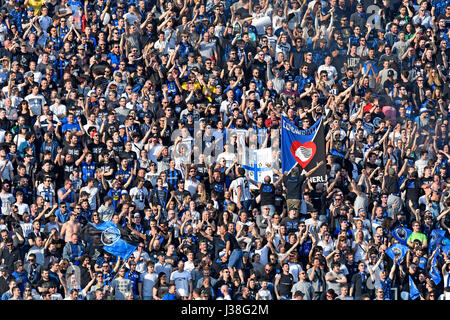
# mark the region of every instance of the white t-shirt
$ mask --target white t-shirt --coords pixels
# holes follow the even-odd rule
[[[192,197],[193,196],[194,196],[196,192],[199,182],[198,180],[194,181],[191,179],[186,179],[185,182],[185,190],[189,191]]]
[[[5,164],[5,162],[8,162],[2,174],[2,178],[5,180],[10,180],[11,178],[10,172],[11,174],[14,170],[12,163],[7,159],[4,160],[0,160],[0,170]]]
[[[189,272],[193,272],[191,271],[194,270],[195,266],[193,262],[190,262],[186,261],[185,264],[185,270]]]
[[[36,262],[41,265],[44,265],[44,247],[38,248],[36,246],[32,246],[26,255],[28,260],[28,256],[32,253],[34,253],[36,257]]]
[[[62,104],[60,104],[58,105],[54,104],[49,107],[50,111],[52,111],[56,116],[59,120],[62,120],[64,118],[67,111],[66,106]]]
[[[419,177],[421,177],[423,174],[424,170],[428,163],[428,159],[422,160],[423,159],[418,159],[420,160],[415,161],[415,168],[417,169]]]
[[[157,156],[162,147],[162,145],[158,144],[154,146],[149,145],[148,155],[147,156],[149,160],[154,162],[157,163]]]
[[[140,273],[144,273],[147,271],[146,262],[150,260],[150,257],[148,253],[144,251],[141,254],[139,261],[136,261],[136,271]],[[138,253],[137,249],[133,254],[135,258],[136,256],[137,258]]]
[[[89,194],[88,199],[88,200],[90,207],[91,210],[96,210],[97,208],[97,202],[98,188],[94,187],[90,189],[86,186],[80,189],[80,193],[84,191],[85,192]]]
[[[145,206],[145,200],[148,196],[148,190],[144,187],[141,189],[137,188],[139,187],[135,187],[130,190],[130,195],[136,206],[139,210],[144,210]]]
[[[221,159],[224,158],[226,162],[226,166],[229,167],[232,165],[234,160],[236,156],[234,153],[228,153],[224,152],[218,155],[217,162],[220,162]]]
[[[192,278],[191,273],[185,270],[182,272],[180,272],[177,270],[171,273],[170,280],[175,282],[177,293],[181,296],[188,297],[189,295],[189,281],[193,279]]]
[[[33,228],[32,221],[31,221],[27,223],[23,222],[20,222],[20,225],[22,229],[24,236],[24,238],[27,238],[29,233],[32,232]]]
[[[11,204],[15,202],[15,200],[14,196],[10,193],[0,193],[1,207],[1,213],[4,215],[11,215],[11,212],[10,207],[11,209]]]
[[[337,71],[335,67],[331,65],[330,66],[326,66],[325,64],[319,67],[317,72],[320,74],[321,71],[323,70],[327,71],[327,80],[329,81],[334,80],[335,76],[337,75]]]
[[[298,282],[298,276],[299,274],[302,270],[302,266],[300,264],[296,263],[289,263],[289,273],[291,273],[294,278],[294,283]]]
[[[16,207],[17,205],[18,210],[18,214],[22,216],[25,213],[30,213],[30,209],[28,205],[29,204],[23,203],[19,204],[15,203]]]
[[[158,276],[155,272],[151,273],[146,272],[140,275],[140,283],[141,281],[143,285],[142,288],[142,295],[145,296],[152,296],[153,294],[153,288],[155,284],[158,277]]]
[[[238,194],[238,187],[241,187],[241,197],[240,201],[250,200],[252,198],[251,197],[248,178],[244,177],[239,177],[232,181],[232,182],[230,186],[231,189],[233,189],[233,200],[236,204],[237,203],[239,199],[237,198]]]
[[[322,240],[320,240],[317,244],[317,246],[319,246],[323,248],[323,254],[325,257],[331,253],[334,249],[334,247],[332,241],[329,241],[328,244],[324,244],[326,243]]]
[[[255,254],[259,254],[260,256],[260,263],[264,265],[266,265],[268,262],[268,255],[270,248],[266,245],[260,249],[255,249]]]

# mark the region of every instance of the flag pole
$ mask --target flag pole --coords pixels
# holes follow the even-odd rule
[[[292,167],[289,171],[287,175],[289,175],[293,169],[294,168],[298,165],[298,163],[297,161],[293,167],[292,165]]]
[[[124,268],[125,263],[127,263],[127,260],[123,259],[124,261],[122,264],[119,268],[115,275],[111,281],[113,281],[118,276],[119,272],[119,271],[123,266]],[[121,259],[120,255],[119,257],[118,255],[118,259]]]

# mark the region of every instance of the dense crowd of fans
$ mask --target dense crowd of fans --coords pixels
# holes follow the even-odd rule
[[[85,0],[3,0],[0,15],[0,167],[1,185],[0,294],[2,300],[128,300],[222,299],[227,300],[305,300],[416,299],[411,289],[416,286],[421,300],[450,300],[449,258],[444,247],[450,243],[449,150],[449,48],[450,4],[445,0],[311,0],[173,0]],[[280,121],[282,114],[302,130],[324,117],[326,154],[321,165],[326,166],[327,183],[309,181],[310,173],[295,168],[289,172],[280,172]],[[95,236],[95,226],[111,220],[137,247],[127,260],[105,252],[103,236]],[[252,145],[254,149],[273,148],[272,174],[254,182],[242,165],[242,152]],[[385,252],[398,241],[391,233],[397,227],[413,230],[406,243],[408,251],[403,259],[393,259]],[[446,231],[440,246],[430,249],[431,234],[434,229]],[[440,281],[429,274],[433,267],[439,273]]]

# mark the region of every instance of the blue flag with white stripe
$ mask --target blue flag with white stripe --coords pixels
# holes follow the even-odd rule
[[[401,260],[404,258],[408,250],[408,247],[398,243],[397,243],[393,245],[386,250],[386,254],[394,261],[397,256],[398,258],[397,264],[399,265]]]
[[[410,294],[410,298],[411,300],[415,300],[419,298],[420,294],[419,290],[418,290],[416,285],[413,280],[411,276],[409,274],[409,278]]]
[[[264,183],[264,178],[268,175],[273,183],[273,172],[271,168],[266,166],[267,163],[272,164],[272,148],[266,148],[253,150],[246,148],[246,151],[248,151],[248,156],[246,160],[246,163],[241,166],[249,172],[249,177],[259,183]],[[253,189],[257,189],[257,187],[252,184],[250,188]]]
[[[412,232],[412,230],[406,228],[401,226],[399,226],[392,231],[392,236],[403,245],[407,245],[407,240],[410,235]]]
[[[137,242],[128,234],[124,230],[120,230],[114,222],[110,221],[105,221],[99,225],[89,224],[93,227],[101,232],[101,241],[103,244],[103,249],[111,254],[122,258],[126,261],[137,248]]]

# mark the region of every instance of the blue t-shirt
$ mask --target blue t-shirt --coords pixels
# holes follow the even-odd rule
[[[168,293],[161,299],[164,300],[177,300],[175,295],[170,293]]]

